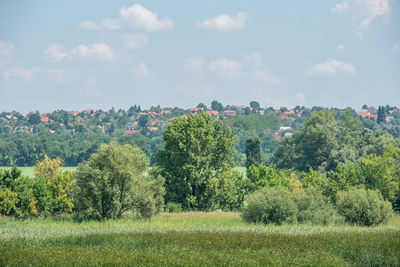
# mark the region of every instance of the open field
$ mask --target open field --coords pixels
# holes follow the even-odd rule
[[[34,167],[17,167],[22,171],[22,175],[26,176],[30,176],[33,177],[34,175]],[[77,167],[63,167],[61,168],[65,171],[72,171],[76,170]],[[13,167],[0,167],[0,169],[9,170]]]
[[[21,221],[8,218],[0,218],[0,266],[70,266],[106,265],[111,266],[129,265],[142,266],[241,266],[269,265],[280,266],[297,265],[340,266],[400,266],[400,216],[393,217],[388,224],[376,227],[330,226],[285,225],[281,226],[268,226],[247,224],[242,221],[238,213],[228,212],[213,212],[209,213],[191,212],[172,214],[164,213],[149,221],[136,221],[127,217],[118,221],[75,223],[70,218],[50,219],[38,219]]]

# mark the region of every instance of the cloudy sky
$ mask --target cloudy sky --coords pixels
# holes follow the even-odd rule
[[[225,104],[247,104],[252,100],[258,100],[262,106],[330,106],[359,108],[364,104],[373,105],[388,104],[400,106],[400,2],[395,0],[257,1],[212,0],[198,1],[130,1],[126,0],[96,1],[9,0],[0,2],[0,111],[17,110],[23,112],[34,110],[48,112],[55,109],[80,110],[87,108],[126,108],[137,103],[146,108],[152,105],[189,107],[202,102],[209,104],[214,98]]]

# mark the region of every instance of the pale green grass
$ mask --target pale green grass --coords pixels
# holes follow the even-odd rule
[[[34,167],[17,167],[22,171],[22,175],[24,176],[27,176],[34,177]],[[62,167],[63,171],[75,171],[77,167]],[[0,169],[7,170],[9,170],[13,167],[1,167],[0,165]]]

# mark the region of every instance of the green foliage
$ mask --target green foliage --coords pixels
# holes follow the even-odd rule
[[[91,156],[88,162],[80,164],[76,173],[76,208],[78,213],[84,218],[96,218],[101,219],[120,218],[124,212],[129,210],[137,212],[138,216],[147,218],[150,217],[160,210],[160,198],[163,193],[162,184],[163,182],[150,176],[144,176],[143,173],[147,170],[148,160],[144,153],[138,148],[127,145],[122,146],[114,142],[109,145],[101,145],[98,151]]]
[[[43,203],[44,199],[48,197],[48,201],[46,209],[50,211],[52,215],[63,213],[70,213],[74,207],[72,197],[72,172],[63,172],[61,167],[62,167],[63,162],[60,158],[52,159],[51,160],[46,154],[44,160],[40,161],[35,165],[34,172],[37,178],[35,182],[38,196],[41,200],[40,205],[44,210],[44,205]],[[46,183],[42,185],[39,185],[40,182]]]
[[[262,156],[261,151],[260,140],[258,137],[254,137],[246,140],[246,168],[248,168],[253,165],[257,167],[259,167],[262,162]]]
[[[157,158],[157,172],[166,179],[166,203],[173,202],[181,204],[184,210],[208,210],[213,207],[210,181],[233,166],[233,155],[235,139],[231,132],[228,128],[223,129],[221,122],[213,122],[211,117],[203,113],[195,116],[191,115],[187,118],[181,118],[173,120],[171,124],[167,126],[164,135],[164,149],[159,151]]]
[[[307,189],[293,192],[293,199],[297,207],[297,221],[300,223],[308,223],[320,225],[325,225],[333,222],[336,214],[336,212],[334,208],[326,198],[322,195],[321,191],[317,190],[314,188],[309,188]]]
[[[268,224],[270,223],[281,224],[285,222],[293,222],[295,218],[296,212],[296,206],[293,200],[289,191],[281,187],[276,187],[272,188],[262,188],[252,193],[246,197],[247,206],[244,208],[243,217],[244,221],[251,222]]]
[[[249,185],[251,192],[260,187],[266,187],[281,186],[286,188],[290,187],[291,182],[289,177],[282,171],[276,170],[272,167],[262,166],[258,167],[254,166],[250,166],[247,171],[247,176],[250,181],[250,185]]]
[[[382,195],[377,191],[368,189],[358,188],[351,188],[347,191],[342,191],[337,193],[337,200],[336,205],[340,214],[343,215],[348,223],[355,224],[363,225],[367,226],[376,225],[386,221],[392,214],[392,210],[390,202],[383,200]]]
[[[170,202],[165,205],[165,211],[171,213],[182,212],[182,208],[180,204],[172,202]]]
[[[3,215],[8,216],[14,214],[16,210],[16,205],[18,201],[18,197],[17,194],[10,189],[8,188],[0,188],[0,214]]]
[[[211,182],[212,191],[214,196],[213,203],[214,203],[213,208],[222,210],[227,211],[231,211],[238,210],[242,207],[244,200],[245,196],[248,191],[248,179],[245,178],[244,175],[236,171],[226,171],[217,177],[212,179]]]

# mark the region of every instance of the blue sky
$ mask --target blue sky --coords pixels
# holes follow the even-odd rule
[[[57,109],[80,110],[87,108],[126,108],[137,103],[146,108],[152,105],[190,107],[202,102],[209,105],[214,98],[225,104],[247,104],[254,99],[267,108],[293,105],[351,107],[358,109],[364,104],[377,106],[383,104],[400,105],[400,2],[393,0],[277,1],[85,1],[21,1],[0,1],[0,111],[18,110],[25,113],[32,110],[47,112]]]

